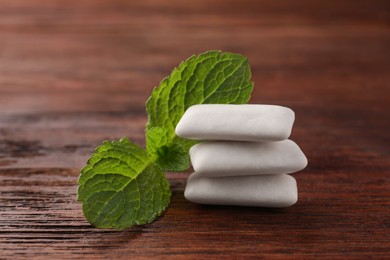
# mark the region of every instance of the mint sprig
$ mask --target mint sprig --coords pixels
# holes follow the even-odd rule
[[[146,126],[146,150],[123,138],[118,141],[106,141],[96,149],[81,172],[78,182],[78,199],[83,205],[83,212],[88,221],[96,227],[122,229],[151,222],[169,206],[171,194],[168,181],[162,171],[183,171],[189,168],[190,163],[188,153],[189,149],[197,141],[183,139],[175,135],[175,127],[187,108],[195,104],[242,104],[248,102],[254,84],[250,81],[250,68],[246,58],[237,54],[218,51],[210,51],[199,55],[191,57],[182,63],[154,89],[147,103],[148,122]]]

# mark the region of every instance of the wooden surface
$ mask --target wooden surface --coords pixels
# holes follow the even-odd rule
[[[231,257],[304,258],[390,258],[389,114],[390,108],[390,1],[378,1],[287,1],[201,0],[195,1],[163,0],[121,1],[0,0],[0,259],[76,259],[80,258],[109,259],[144,257],[189,257],[193,259]],[[183,196],[187,174],[168,174],[173,191],[172,204],[165,214],[152,224],[133,228],[120,232],[93,228],[86,221],[76,200],[77,177],[88,156],[101,141],[127,136],[140,145],[144,145],[145,102],[153,87],[181,61],[189,56],[211,49],[218,49],[240,53],[249,57],[255,86],[251,103],[277,104],[290,107],[297,113],[292,138],[299,144],[309,159],[309,166],[303,171],[294,175],[298,181],[299,202],[291,208],[277,209],[201,206],[186,201]]]

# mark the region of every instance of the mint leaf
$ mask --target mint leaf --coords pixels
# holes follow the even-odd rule
[[[208,104],[212,103],[227,104],[240,104],[245,103],[249,100],[251,92],[253,88],[253,84],[250,80],[251,74],[249,65],[246,58],[240,55],[236,54],[218,51],[211,51],[192,57],[181,63],[178,68],[175,68],[170,75],[161,82],[159,87],[155,88],[147,102],[148,122],[146,128],[146,135],[147,143],[154,143],[154,145],[147,146],[148,153],[160,168],[169,171],[181,171],[189,168],[188,152],[189,148],[194,144],[194,141],[187,140],[180,138],[175,135],[175,128],[177,124],[187,108],[195,104]],[[161,140],[156,143],[156,135],[162,134]],[[155,127],[159,128],[160,133],[156,133]]]
[[[89,160],[86,166],[81,170],[81,174],[79,178],[78,198],[83,204],[83,212],[88,221],[95,226],[101,228],[110,228],[121,229],[135,225],[150,223],[166,209],[170,202],[170,191],[169,184],[164,174],[149,158],[145,150],[132,143],[126,139],[122,139],[118,141],[105,142],[100,146],[96,150]]]

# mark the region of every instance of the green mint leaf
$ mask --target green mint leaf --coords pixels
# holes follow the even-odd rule
[[[246,58],[240,55],[236,54],[218,51],[210,51],[199,55],[191,57],[187,60],[181,63],[178,68],[174,69],[171,74],[160,83],[159,87],[155,88],[147,102],[148,122],[146,128],[146,137],[147,141],[150,145],[147,146],[148,153],[160,168],[169,171],[181,171],[189,168],[188,152],[189,148],[194,144],[194,141],[187,140],[180,138],[175,135],[175,128],[177,124],[187,108],[195,104],[209,104],[213,103],[224,104],[242,104],[248,102],[254,84],[250,81],[251,74],[249,65]],[[156,132],[155,127],[164,130],[157,130],[161,133]],[[159,133],[163,136],[158,137]]]
[[[96,150],[89,160],[86,166],[81,170],[81,174],[79,178],[78,198],[83,204],[83,212],[88,221],[95,226],[101,228],[109,228],[122,229],[136,225],[146,224],[151,222],[167,208],[170,202],[170,191],[169,184],[164,174],[150,159],[145,150],[132,143],[126,139],[122,139],[118,141],[106,141],[100,146]]]

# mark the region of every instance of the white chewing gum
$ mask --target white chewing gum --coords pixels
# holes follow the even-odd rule
[[[292,177],[288,175],[272,175],[250,176],[225,177],[217,178],[206,178],[200,177],[194,172],[188,179],[185,191],[185,198],[192,202],[201,204],[222,205],[248,206],[261,207],[268,207],[281,208],[291,206],[297,202],[298,197],[296,180]]]
[[[186,139],[205,140],[219,140],[242,141],[267,142],[278,141],[286,139],[290,136],[295,116],[294,112],[290,109],[285,107],[274,105],[258,105],[254,104],[236,105],[204,104],[192,106],[188,108],[177,125],[175,130],[177,135]]]
[[[190,150],[190,157],[194,170],[199,176],[206,177],[217,177],[232,176],[253,175],[276,174],[286,174],[296,172],[305,168],[308,162],[306,157],[299,147],[296,143],[288,139],[283,141],[265,143],[243,142],[232,142],[224,141],[204,142],[193,146]]]

